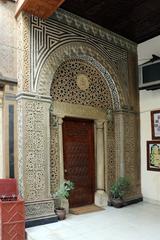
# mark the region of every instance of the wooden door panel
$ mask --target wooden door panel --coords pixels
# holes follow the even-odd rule
[[[83,205],[92,204],[94,200],[95,183],[94,164],[94,134],[93,121],[87,120],[77,119],[65,118],[63,125],[63,135],[64,155],[64,159],[65,179],[72,180],[75,184],[75,188],[72,192],[69,200],[71,207],[81,206]]]

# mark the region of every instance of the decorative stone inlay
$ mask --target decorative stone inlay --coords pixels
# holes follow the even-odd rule
[[[52,17],[52,18],[64,23],[65,24],[71,26],[77,30],[79,30],[83,32],[84,35],[85,33],[102,40],[105,41],[106,41],[122,48],[133,51],[136,51],[137,44],[125,38],[98,25],[92,22],[78,16],[74,14],[59,8]]]
[[[122,106],[126,104],[126,100],[123,95],[121,86],[116,74],[109,63],[109,60],[100,55],[92,46],[85,43],[81,44],[77,43],[79,42],[73,43],[74,42],[64,45],[61,47],[54,51],[54,53],[50,55],[44,64],[40,72],[38,84],[36,88],[39,94],[44,95],[49,95],[50,93],[50,88],[52,83],[53,77],[58,67],[66,61],[71,60],[78,60],[87,62],[90,64],[100,72],[104,78],[105,78],[113,99],[112,100],[114,103],[114,108],[116,109],[120,109],[120,105]],[[82,53],[83,51],[83,55],[82,57]]]
[[[77,84],[80,89],[81,90],[85,91],[86,90],[89,88],[89,80],[87,75],[81,73],[77,75],[77,79],[76,80]]]
[[[42,217],[50,217],[54,215],[54,203],[53,198],[52,200],[48,200],[33,202],[26,202],[25,206],[26,210],[27,221],[28,220],[34,218],[34,219]]]
[[[53,193],[57,191],[58,189],[60,178],[60,172],[59,155],[59,143],[58,132],[58,128],[53,127],[51,126],[51,144],[50,146],[51,150],[51,154],[50,163],[51,161],[50,167],[51,183],[51,193]]]
[[[82,60],[75,59],[73,60],[69,60],[60,65],[56,72],[54,77],[53,82],[51,89],[51,95],[54,101],[62,102],[66,102],[74,104],[78,104],[91,106],[96,108],[96,107],[104,109],[113,109],[112,103],[112,99],[111,94],[105,80],[101,74],[93,66],[86,62]],[[84,91],[77,86],[76,81],[78,76],[83,76],[83,81],[90,78],[90,85]]]
[[[62,14],[62,18],[60,19],[61,11],[59,15],[54,14],[54,17],[46,20],[43,20],[36,17],[31,17],[31,61],[32,65],[31,74],[31,81],[32,91],[37,91],[41,94],[49,95],[49,92],[53,76],[56,70],[65,60],[73,58],[78,58],[81,56],[88,56],[93,58],[103,66],[110,74],[114,80],[120,96],[120,101],[124,101],[124,97],[128,97],[128,86],[126,84],[128,80],[127,61],[127,49],[128,48],[124,49],[125,43],[121,49],[117,44],[118,41],[111,41],[115,39],[110,36],[110,38],[104,40],[99,31],[96,31],[98,34],[97,36],[93,36],[91,32],[87,33],[80,28],[77,29],[76,25],[72,28],[66,25],[66,19],[71,18],[69,13]],[[93,24],[84,21],[82,25],[80,21],[80,26],[88,25],[88,26]],[[125,87],[125,92],[123,97],[121,95],[121,90]],[[44,67],[48,74],[44,77],[43,73]],[[43,82],[48,83],[48,89],[46,89],[47,85],[45,87]],[[72,22],[74,22],[74,18],[71,16]],[[88,28],[85,29],[94,29],[94,27]],[[122,106],[127,104],[126,103],[122,103]],[[116,81],[118,75],[119,80]],[[63,17],[68,14],[68,17]],[[121,38],[119,35],[117,38]],[[99,28],[96,26],[97,30]],[[113,88],[111,90],[113,93]],[[65,21],[65,24],[62,22]],[[68,19],[67,22],[69,24]]]
[[[17,20],[18,22],[18,35],[17,33],[18,38],[18,42],[17,47],[18,45],[17,56],[17,62],[18,66],[17,69],[18,87],[18,92],[29,92],[30,90],[30,18],[27,14],[23,13],[21,13],[18,18]]]
[[[22,195],[27,201],[32,200],[38,200],[45,199],[50,197],[50,165],[49,161],[50,157],[50,145],[49,122],[49,111],[50,103],[48,102],[33,99],[26,99],[22,97],[18,99],[18,113],[19,123],[18,127],[19,133],[19,174],[20,188]]]

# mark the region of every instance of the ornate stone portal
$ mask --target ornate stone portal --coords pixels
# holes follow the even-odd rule
[[[35,18],[30,18],[23,14],[19,16],[20,41],[19,68],[19,93],[17,97],[18,105],[18,140],[19,183],[21,195],[25,198],[26,202],[27,220],[50,218],[54,218],[54,203],[51,193],[55,192],[60,183],[64,179],[63,166],[63,154],[62,127],[63,117],[68,116],[92,119],[95,121],[95,140],[96,174],[97,172],[96,182],[95,203],[98,205],[105,205],[107,201],[107,194],[110,186],[115,179],[121,175],[132,175],[133,190],[128,198],[133,199],[141,196],[140,189],[139,164],[139,144],[136,143],[139,136],[138,108],[137,99],[138,95],[136,91],[132,91],[133,81],[136,85],[137,83],[132,66],[128,65],[127,57],[132,60],[132,64],[135,65],[135,46],[130,43],[127,45],[125,40],[117,37],[100,28],[97,33],[97,27],[93,26],[93,30],[92,34],[88,22],[83,21],[89,29],[78,29],[82,25],[80,20],[71,16],[68,17],[77,23],[72,29],[64,26],[63,17],[69,15],[61,13],[53,18],[45,21]],[[29,40],[31,40],[31,48],[27,49]],[[88,39],[88,33],[92,41]]]

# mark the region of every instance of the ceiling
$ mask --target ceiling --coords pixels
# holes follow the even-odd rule
[[[61,6],[61,8],[87,19],[98,24],[99,25],[104,27],[127,38],[137,43],[140,43],[159,35],[160,33],[160,0],[87,0],[66,0]]]

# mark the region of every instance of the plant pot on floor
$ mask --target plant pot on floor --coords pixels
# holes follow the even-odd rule
[[[123,207],[125,205],[124,202],[123,198],[125,195],[129,190],[130,186],[130,182],[128,178],[126,177],[119,177],[113,184],[111,187],[110,192],[111,201],[111,205],[117,208]]]
[[[74,190],[74,183],[68,180],[67,181],[63,181],[65,182],[61,184],[59,189],[58,190],[54,195],[55,203],[55,212],[58,217],[59,220],[64,220],[66,218],[66,214],[69,213],[69,205],[68,198],[70,194],[70,192],[73,188]]]
[[[58,220],[64,220],[66,217],[66,212],[65,208],[57,208],[55,209],[55,213],[58,217]]]
[[[120,208],[124,206],[124,202],[123,199],[117,198],[116,199],[112,199],[111,202],[113,207],[114,206],[116,208]]]

